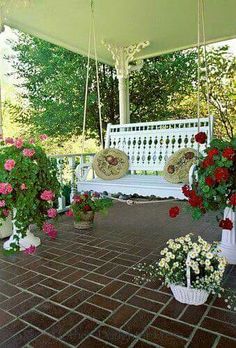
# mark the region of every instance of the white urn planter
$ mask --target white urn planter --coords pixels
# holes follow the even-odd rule
[[[222,238],[220,243],[221,255],[225,257],[226,257],[227,260],[229,264],[236,264],[236,212],[234,212],[232,208],[228,207],[224,209],[224,219],[229,218],[233,223],[233,228],[231,231],[222,229]]]
[[[20,251],[23,251],[28,248],[32,246],[38,247],[41,243],[41,242],[40,238],[36,237],[31,231],[30,233],[29,227],[28,229],[25,236],[22,238],[22,236],[19,240],[19,243]],[[12,249],[11,244],[15,242],[14,236],[16,235],[19,236],[19,234],[17,232],[17,228],[15,224],[15,220],[13,220],[12,223],[13,228],[13,232],[9,239],[3,244],[3,248],[6,250],[8,250]],[[13,210],[13,216],[17,215],[16,214],[15,210],[14,212]]]
[[[10,217],[9,217],[5,220],[1,220],[0,233],[0,239],[3,239],[8,237],[12,235],[13,230],[12,221]]]

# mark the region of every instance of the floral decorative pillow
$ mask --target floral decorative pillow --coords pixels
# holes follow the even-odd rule
[[[118,179],[124,176],[128,171],[129,167],[129,163],[128,156],[123,152],[117,149],[116,149],[108,148],[110,149],[105,149],[97,153],[93,161],[93,168],[97,176],[102,179],[107,180],[111,180]]]
[[[169,157],[164,168],[164,177],[168,182],[175,183],[183,183],[187,184],[189,181],[189,171],[191,167],[195,162],[196,164],[197,156],[197,151],[191,148],[184,148],[179,150]]]

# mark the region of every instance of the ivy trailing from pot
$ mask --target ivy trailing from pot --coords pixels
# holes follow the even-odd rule
[[[222,286],[224,273],[227,263],[225,258],[220,256],[218,247],[216,242],[209,244],[199,236],[196,238],[192,233],[188,235],[174,239],[170,239],[167,243],[166,247],[160,252],[161,259],[151,264],[139,264],[134,269],[138,271],[138,275],[135,280],[141,284],[158,279],[161,279],[166,286],[170,287],[174,296],[179,302],[195,305],[200,305],[206,302],[209,295],[214,294],[224,298],[228,309],[235,309],[236,296],[231,289],[226,289]]]
[[[69,209],[66,213],[67,216],[74,216],[74,224],[75,228],[80,229],[87,229],[92,228],[94,219],[95,213],[98,212],[106,213],[113,203],[111,198],[105,197],[99,193],[91,191],[87,192],[82,192],[77,194],[73,197],[73,201]]]
[[[48,158],[42,147],[41,141],[46,140],[46,135],[40,135],[38,142],[32,139],[28,140],[8,138],[1,141],[0,154],[0,225],[10,215],[13,222],[13,234],[8,242],[4,243],[4,248],[10,251],[24,250],[28,253],[33,253],[39,241],[34,242],[29,230],[30,225],[34,224],[52,239],[56,238],[57,232],[54,225],[47,221],[56,217],[57,213],[54,202],[58,198],[60,191],[60,185],[57,179],[57,170],[55,160]],[[30,241],[33,241],[31,246]]]

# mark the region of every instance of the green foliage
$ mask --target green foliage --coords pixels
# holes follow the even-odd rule
[[[0,193],[0,201],[3,203],[0,209],[0,219],[4,220],[10,214],[14,218],[17,231],[15,238],[16,246],[20,236],[24,236],[30,224],[35,224],[41,229],[43,224],[48,218],[47,213],[48,209],[52,208],[52,202],[47,200],[42,200],[40,196],[42,192],[46,190],[54,192],[54,200],[58,197],[60,190],[60,185],[57,179],[57,170],[55,161],[47,157],[45,152],[39,144],[33,144],[27,141],[22,142],[17,148],[15,144],[6,145],[2,141],[0,145],[0,184],[1,188]],[[11,168],[6,167],[6,164],[10,159],[13,164]],[[29,156],[24,150],[31,151]],[[8,189],[5,193],[3,188],[7,186]]]
[[[223,211],[225,207],[230,207],[235,208],[234,205],[230,199],[236,192],[236,147],[235,138],[232,138],[229,142],[221,139],[213,139],[209,147],[205,151],[206,155],[200,155],[199,161],[197,167],[198,177],[190,188],[183,187],[183,191],[189,199],[189,211],[191,212],[194,219],[198,219],[208,211]]]
[[[16,55],[15,59],[10,56],[11,63],[21,81],[20,85],[23,99],[29,103],[28,111],[16,115],[15,120],[29,126],[34,133],[45,133],[53,137],[68,139],[72,134],[79,136],[82,132],[83,113],[86,71],[87,59],[79,55],[36,38],[20,33],[17,41],[11,43]],[[179,107],[173,114],[174,106],[194,89],[192,82],[196,74],[195,63],[195,53],[190,51],[183,53],[179,52],[152,59],[147,59],[140,73],[133,73],[130,79],[130,98],[131,118],[132,122],[157,120],[167,118],[181,118],[186,114],[183,108]],[[99,74],[101,93],[103,120],[104,130],[109,122],[114,124],[119,122],[118,84],[115,69],[103,64],[99,64]],[[99,129],[96,84],[95,66],[92,60],[90,72],[87,126],[87,136],[92,137],[98,137]]]
[[[18,33],[17,41],[10,42],[15,53],[15,57],[8,57],[14,69],[19,82],[20,91],[23,102],[13,107],[11,111],[16,121],[27,127],[27,131],[31,133],[45,133],[52,137],[53,141],[57,140],[57,144],[71,138],[72,135],[78,137],[82,132],[83,114],[87,58],[81,56],[65,49],[22,33]],[[130,106],[131,122],[137,122],[196,117],[197,113],[197,59],[196,50],[187,50],[145,60],[144,65],[140,72],[132,73],[130,77]],[[217,48],[208,48],[207,58],[210,99],[210,112],[216,119],[214,130],[217,136],[231,139],[235,133],[236,127],[236,75],[235,70],[236,60],[234,56],[229,54],[228,47],[224,46]],[[103,125],[104,131],[108,123],[114,124],[119,122],[118,84],[115,68],[99,63],[99,74],[102,105]],[[96,85],[95,63],[91,60],[87,120],[87,138],[99,139],[99,128]],[[205,62],[201,58],[201,117],[207,116],[207,89],[205,69]]]

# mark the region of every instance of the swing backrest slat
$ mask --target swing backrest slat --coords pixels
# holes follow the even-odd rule
[[[130,164],[129,171],[163,171],[167,158],[179,149],[188,147],[198,150],[198,145],[194,139],[195,134],[198,133],[198,118],[195,119],[189,119],[162,121],[155,122],[135,123],[119,125],[113,125],[109,124],[107,128],[105,147],[108,148],[114,148],[122,150],[128,155]],[[205,132],[208,136],[208,144],[211,139],[210,129],[213,129],[213,117],[210,117],[210,122],[208,118],[200,118],[200,131]],[[200,145],[199,151],[201,152],[205,149],[205,145]]]

